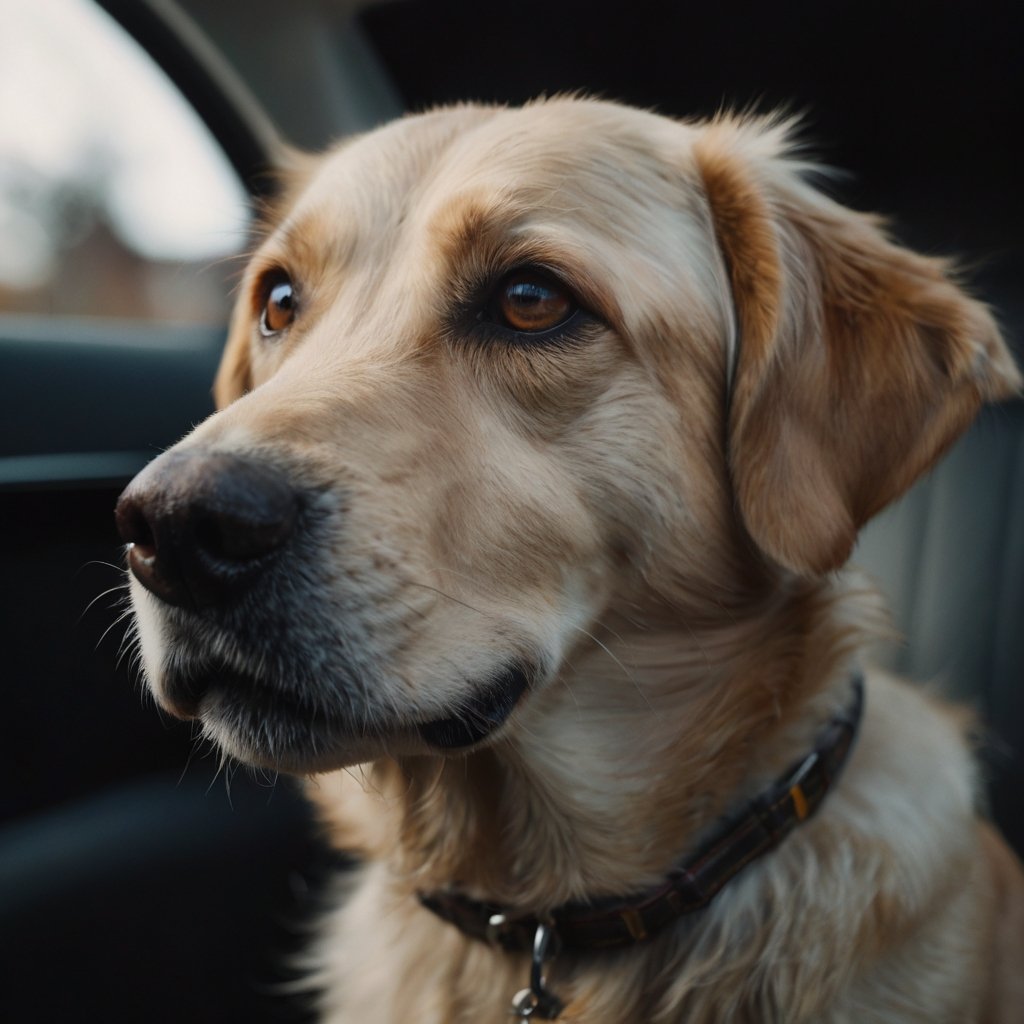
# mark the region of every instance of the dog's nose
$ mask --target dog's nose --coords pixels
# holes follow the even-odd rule
[[[298,512],[298,497],[282,473],[269,466],[226,453],[170,452],[154,461],[131,482],[118,500],[115,516],[121,538],[130,545],[127,564],[140,583],[162,600],[180,607],[200,609],[227,604],[250,587],[293,533]]]

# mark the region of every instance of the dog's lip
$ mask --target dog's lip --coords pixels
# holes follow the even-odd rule
[[[165,676],[159,694],[159,702],[168,712],[181,719],[199,719],[226,696],[254,706],[273,701],[279,712],[282,707],[290,707],[295,703],[278,688],[259,679],[254,675],[217,662],[204,662]]]
[[[400,743],[401,729],[368,719],[339,700],[337,707],[312,699],[293,688],[250,673],[225,666],[206,665],[200,674],[194,672],[177,684],[179,691],[190,687],[192,694],[201,693],[193,706],[193,717],[202,722],[206,734],[239,762],[300,775],[327,771],[376,758],[383,752],[384,744]],[[166,685],[161,701],[167,702]]]
[[[417,728],[422,739],[431,747],[444,750],[464,749],[482,742],[506,722],[520,699],[530,686],[530,674],[524,665],[514,664],[506,668],[486,687],[461,704],[458,712],[450,716],[420,724]]]
[[[257,674],[215,662],[204,662],[165,680],[161,692],[161,702],[171,713],[183,718],[202,718],[229,700],[234,706],[265,714],[269,717],[280,716],[325,720],[335,727],[347,725],[353,717],[340,712],[335,716],[327,715],[323,706],[313,704],[289,687],[282,686]],[[371,735],[371,731],[365,728],[351,731],[361,736]]]
[[[158,702],[161,708],[173,716],[183,721],[193,720],[199,717],[201,712],[201,705],[206,688],[206,684],[200,684],[194,676],[175,675],[165,678],[158,691]]]
[[[278,722],[292,738],[306,737],[311,749],[319,746],[325,764],[333,759],[328,747],[348,760],[346,750],[359,746],[365,760],[370,749],[384,744],[397,749],[427,747],[438,752],[465,750],[482,742],[503,726],[531,684],[535,673],[524,663],[514,662],[500,669],[486,685],[474,691],[451,715],[423,722],[397,720],[371,722],[340,707],[333,715],[320,702],[315,707],[298,692],[228,665],[204,662],[165,678],[158,694],[161,705],[177,718],[202,720],[208,725],[227,726],[248,753],[240,759],[263,763],[271,758],[286,770],[307,771],[307,756],[297,749],[286,751],[279,746],[274,757],[254,738],[265,731],[259,723]]]

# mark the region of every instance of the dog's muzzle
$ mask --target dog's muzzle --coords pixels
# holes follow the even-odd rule
[[[389,703],[375,696],[390,667],[370,647],[360,648],[361,609],[356,601],[342,609],[323,599],[330,560],[321,558],[327,521],[338,531],[337,513],[325,509],[320,491],[298,487],[284,468],[243,455],[194,448],[168,452],[149,465],[127,487],[116,505],[117,528],[128,546],[127,564],[136,581],[161,604],[146,611],[161,627],[149,631],[155,676],[149,680],[162,707],[176,717],[201,720],[210,735],[241,760],[297,771],[319,770],[376,756],[386,743],[392,748],[454,755],[482,744],[501,729],[542,672],[535,652],[517,653],[466,679],[464,689],[444,708]]]

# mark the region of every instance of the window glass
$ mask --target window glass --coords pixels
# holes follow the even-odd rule
[[[246,192],[208,129],[149,56],[92,0],[0,0],[0,279],[0,314],[134,318],[210,323],[224,320],[228,293],[237,268],[232,258],[245,244],[249,219]]]

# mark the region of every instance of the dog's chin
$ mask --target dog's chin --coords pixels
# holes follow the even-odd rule
[[[448,714],[426,720],[412,716],[375,715],[332,706],[329,701],[314,700],[231,669],[207,669],[186,679],[166,681],[160,692],[161,703],[177,717],[199,719],[206,735],[231,757],[254,766],[303,775],[332,770],[370,761],[382,756],[455,755],[471,751],[495,739],[531,686],[534,672],[521,663],[502,666],[489,680],[471,687]]]

